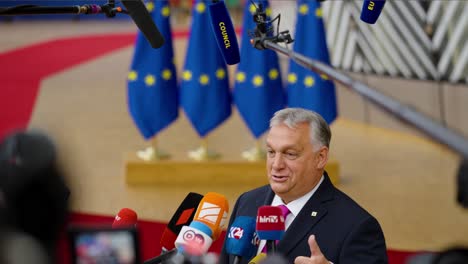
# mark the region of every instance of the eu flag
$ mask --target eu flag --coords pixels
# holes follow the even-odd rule
[[[269,127],[269,121],[275,112],[285,106],[285,96],[278,59],[276,52],[269,50],[256,50],[250,43],[249,31],[255,29],[256,25],[252,18],[257,6],[261,3],[265,9],[268,19],[270,19],[271,10],[267,0],[255,0],[255,5],[251,3],[244,11],[244,21],[241,46],[241,60],[238,66],[236,76],[233,95],[235,103],[240,114],[255,138],[259,138]]]
[[[193,8],[193,18],[186,56],[181,85],[181,104],[188,118],[200,137],[203,137],[215,128],[230,116],[231,112],[231,98],[228,79],[227,67],[217,45],[215,37],[211,29],[208,5],[213,1],[209,0],[197,0]]]
[[[291,60],[290,61],[287,90],[288,94],[288,107],[301,107],[315,111],[322,115],[329,124],[336,118],[337,112],[335,88],[334,84],[327,76],[318,74],[302,67]],[[326,38],[324,26],[322,18],[322,10],[319,3],[315,0],[298,0],[298,11],[294,47],[294,51],[313,59],[321,61],[325,63],[330,64],[329,56],[326,42]]]
[[[164,45],[158,49],[153,49],[140,31],[138,32],[133,59],[128,77],[128,101],[129,111],[137,127],[145,139],[149,139],[167,126],[178,117],[178,90],[171,34],[170,17],[170,8],[167,0],[148,1],[146,5],[148,10],[151,14],[155,23],[161,31],[166,41]]]

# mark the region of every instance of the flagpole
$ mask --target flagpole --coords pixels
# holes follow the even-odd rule
[[[151,146],[150,146],[143,150],[139,151],[137,151],[137,156],[141,159],[145,160],[146,161],[154,161],[170,159],[171,155],[166,152],[158,148],[158,143],[157,136],[154,136],[151,140]]]
[[[262,148],[262,141],[259,139],[257,139],[255,143],[255,146],[241,153],[242,158],[248,161],[253,162],[264,161],[266,158],[266,154],[264,150]]]
[[[209,149],[208,144],[209,146],[207,137],[202,137],[200,143],[200,147],[194,150],[188,152],[188,157],[193,160],[198,161],[203,161],[216,160],[220,158],[221,156],[220,154],[213,151]]]
[[[304,67],[320,74],[324,74],[334,80],[342,84],[346,87],[357,93],[378,107],[381,108],[390,114],[421,131],[438,142],[448,147],[461,155],[468,160],[468,141],[462,136],[438,123],[431,118],[421,113],[416,111],[411,108],[384,94],[338,71],[326,64],[317,60],[312,59],[281,46],[269,39],[265,39],[261,40],[257,40],[256,46],[267,48],[285,55]]]

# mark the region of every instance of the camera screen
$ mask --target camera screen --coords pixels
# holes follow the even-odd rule
[[[137,264],[137,254],[135,246],[135,237],[132,232],[125,230],[109,230],[105,231],[81,232],[75,235],[74,242],[75,264],[99,264],[103,263],[110,264]]]

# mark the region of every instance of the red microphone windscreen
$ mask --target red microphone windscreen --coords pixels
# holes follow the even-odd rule
[[[120,210],[116,216],[112,225],[112,228],[128,227],[132,227],[136,226],[137,222],[137,216],[136,212],[131,209],[128,208],[124,208]]]
[[[285,220],[283,216],[280,208],[275,206],[261,206],[258,210],[256,224],[256,229],[259,239],[264,240],[280,240],[284,234],[285,226]]]

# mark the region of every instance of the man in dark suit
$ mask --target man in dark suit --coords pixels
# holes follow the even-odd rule
[[[258,208],[263,205],[286,205],[290,213],[285,217],[286,232],[277,245],[277,252],[285,256],[289,263],[333,264],[370,264],[374,263],[383,264],[387,263],[386,247],[383,232],[377,220],[348,196],[334,187],[324,169],[328,159],[331,131],[325,120],[315,112],[298,108],[288,108],[276,112],[270,123],[270,129],[266,138],[267,152],[267,173],[270,184],[245,193],[239,197],[233,210],[230,225],[237,216],[256,216]],[[234,257],[228,255],[223,247],[220,258],[220,263],[233,263]],[[261,241],[258,246],[257,253],[261,252],[265,242]],[[243,259],[243,264],[249,261]]]

